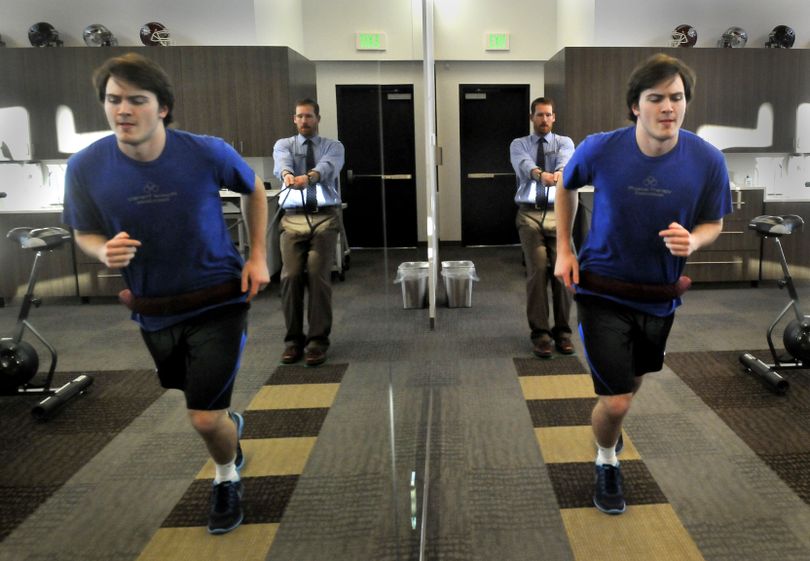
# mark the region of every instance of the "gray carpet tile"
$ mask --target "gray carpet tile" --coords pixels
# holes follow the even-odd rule
[[[555,502],[552,481],[532,431],[532,418],[520,391],[513,360],[519,357],[530,370],[543,364],[532,357],[525,315],[525,288],[519,248],[474,248],[442,247],[440,259],[473,259],[481,281],[474,283],[472,309],[447,309],[441,286],[435,328],[430,331],[427,310],[402,310],[400,288],[392,283],[399,262],[424,259],[424,251],[354,252],[346,281],[334,283],[335,319],[327,364],[348,364],[339,392],[287,508],[268,559],[279,561],[306,559],[399,561],[418,558],[418,534],[410,525],[410,475],[416,471],[420,501],[426,460],[430,469],[428,511],[424,513],[428,529],[428,559],[570,560],[572,556]],[[649,471],[709,561],[810,559],[810,514],[805,504],[668,368],[646,381],[625,425]],[[0,544],[0,560],[133,560],[183,495],[206,455],[189,427],[181,395],[168,391]],[[125,309],[111,302],[49,303],[32,312],[31,320],[60,351],[60,370],[147,368],[152,364]],[[764,284],[758,288],[691,289],[677,315],[667,351],[763,349],[765,328],[786,302],[784,292]],[[283,348],[284,328],[277,283],[255,301],[250,318],[250,337],[234,392],[233,407],[242,411],[275,369]],[[0,308],[0,333],[9,332],[16,318],[16,308]],[[430,458],[426,458],[427,418],[432,418]],[[150,479],[167,461],[167,447],[173,450],[163,478]],[[673,419],[688,437],[663,425]],[[519,532],[505,523],[512,510]],[[434,410],[426,408],[432,394]]]
[[[699,524],[691,524],[687,517],[685,526],[695,541],[705,559],[715,561],[751,561],[774,560],[804,561],[808,559],[808,549],[797,542],[797,536],[780,519],[753,516],[745,518],[741,518],[732,522],[722,519],[704,521]]]

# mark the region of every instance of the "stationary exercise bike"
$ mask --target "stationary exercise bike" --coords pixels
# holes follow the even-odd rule
[[[39,394],[47,396],[36,404],[32,410],[32,415],[39,420],[48,419],[71,398],[85,391],[93,383],[93,378],[84,373],[57,389],[51,387],[57,362],[57,354],[54,348],[27,320],[31,307],[38,307],[42,302],[33,295],[40,261],[44,254],[60,247],[71,238],[70,233],[65,229],[53,227],[35,229],[26,227],[19,227],[9,231],[6,237],[20,244],[21,248],[36,251],[26,293],[23,298],[13,337],[0,339],[0,395],[14,395]],[[39,358],[36,349],[22,337],[27,328],[50,352],[50,366],[43,382],[38,384],[32,380],[38,374]]]
[[[796,215],[769,216],[765,215],[752,219],[748,227],[764,238],[773,238],[778,250],[784,277],[777,282],[779,288],[787,288],[791,300],[783,309],[767,330],[767,342],[774,362],[768,365],[747,352],[740,355],[739,359],[747,371],[760,375],[776,392],[783,393],[789,389],[789,383],[778,371],[797,369],[810,369],[810,316],[804,314],[799,310],[798,295],[788,268],[784,252],[779,238],[802,229],[804,222],[802,218]],[[791,309],[796,317],[788,323],[783,332],[783,342],[787,355],[778,355],[774,345],[772,335],[777,325]]]

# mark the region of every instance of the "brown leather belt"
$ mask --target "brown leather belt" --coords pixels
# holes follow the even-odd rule
[[[189,292],[176,295],[154,297],[136,296],[128,289],[123,290],[118,294],[119,301],[132,311],[146,316],[163,316],[174,315],[222,303],[243,294],[240,279],[233,279],[224,283]]]
[[[314,211],[307,211],[306,209],[297,207],[293,208],[285,208],[283,213],[290,215],[298,215],[311,214],[309,215],[331,213],[336,212],[338,206],[334,205],[329,206],[323,206],[319,207]]]
[[[579,271],[579,286],[595,293],[636,301],[649,302],[665,302],[680,297],[691,287],[691,278],[682,275],[675,284],[652,284],[634,283],[606,277],[584,270]]]
[[[543,210],[543,204],[522,203],[518,203],[519,208],[525,210]],[[546,204],[546,208],[549,210],[553,210],[554,206],[554,202]]]

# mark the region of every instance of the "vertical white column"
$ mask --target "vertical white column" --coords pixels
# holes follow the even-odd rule
[[[427,248],[429,267],[429,318],[431,330],[435,326],[436,310],[436,298],[439,260],[438,249],[437,201],[436,163],[438,150],[436,132],[435,81],[434,38],[433,13],[434,0],[422,0],[423,61],[425,112],[425,150],[426,180],[425,184],[427,207]]]

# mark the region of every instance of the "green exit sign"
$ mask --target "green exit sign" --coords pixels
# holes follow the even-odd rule
[[[497,33],[485,33],[485,50],[510,50],[509,41],[509,32],[499,32]]]
[[[386,50],[386,34],[382,32],[358,32],[356,35],[356,50],[371,50],[382,51]]]

